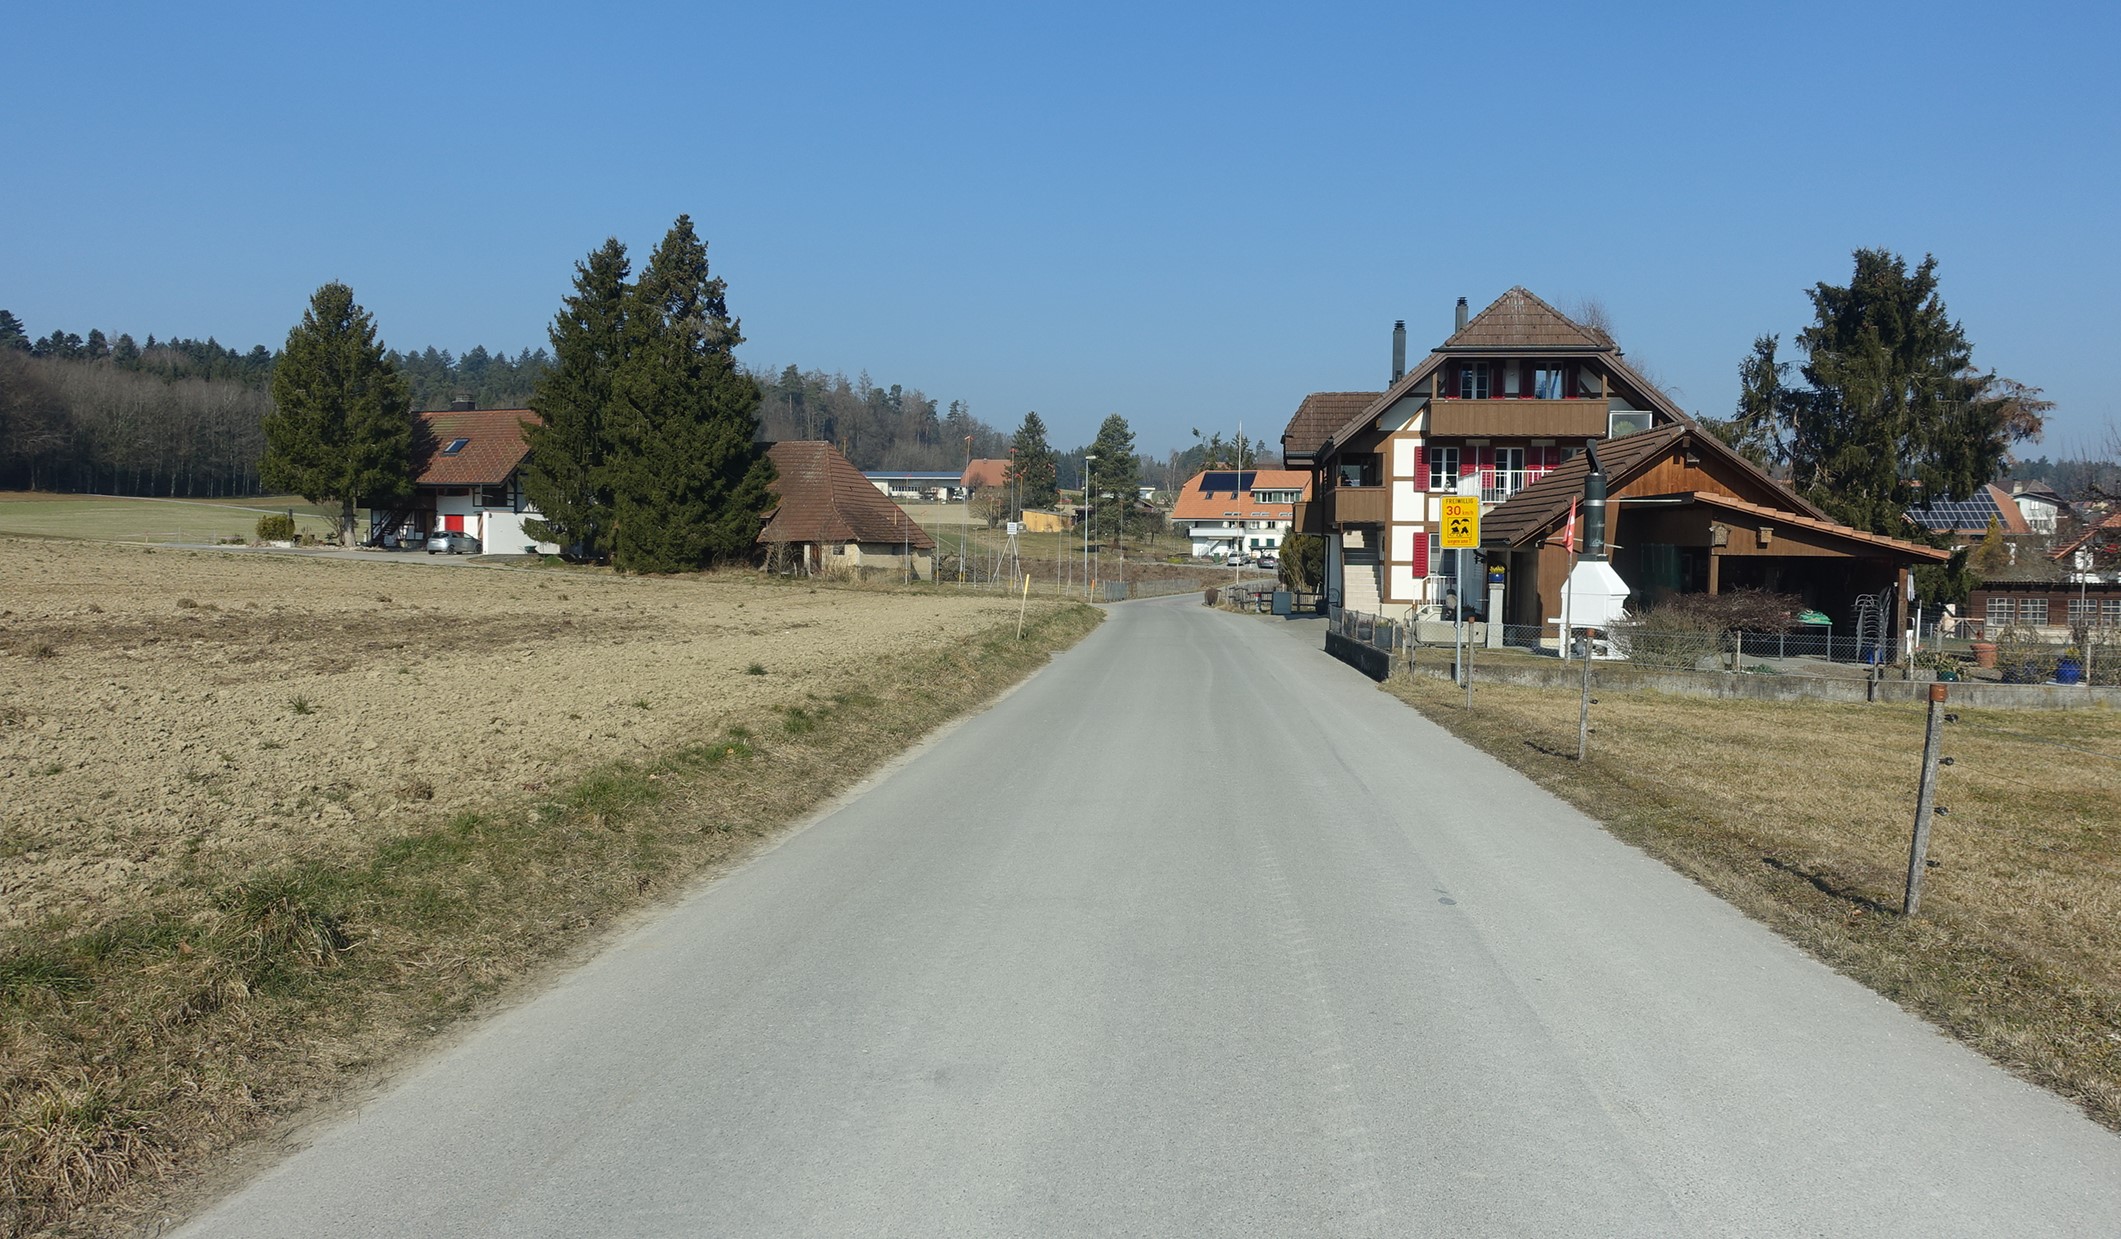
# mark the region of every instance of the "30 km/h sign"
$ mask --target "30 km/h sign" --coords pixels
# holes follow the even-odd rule
[[[1474,549],[1480,545],[1480,498],[1471,496],[1442,498],[1442,525],[1440,546],[1445,549]]]

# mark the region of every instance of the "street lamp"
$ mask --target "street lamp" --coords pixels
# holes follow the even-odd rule
[[[1083,515],[1084,537],[1085,587],[1086,602],[1092,601],[1091,588],[1090,553],[1090,534],[1092,495],[1090,476],[1091,463],[1096,458],[1094,454],[1085,453],[1083,473]]]

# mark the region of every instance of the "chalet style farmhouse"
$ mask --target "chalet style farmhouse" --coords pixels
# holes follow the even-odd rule
[[[395,508],[372,507],[369,543],[382,546],[388,538],[407,543],[438,531],[466,532],[478,538],[483,551],[496,554],[555,553],[558,547],[532,539],[523,524],[539,514],[524,498],[519,471],[528,453],[523,424],[538,422],[538,414],[528,409],[475,410],[469,401],[458,401],[448,410],[415,413],[411,466],[414,482],[413,495]]]
[[[1597,442],[1611,495],[1608,541],[1636,608],[1673,592],[1710,592],[1745,584],[1799,595],[1807,605],[1841,617],[1859,594],[1904,596],[1903,578],[1913,564],[1947,559],[1945,552],[1841,526],[1710,436],[1629,364],[1608,334],[1572,320],[1521,286],[1470,318],[1460,298],[1454,333],[1411,369],[1405,365],[1404,327],[1395,330],[1393,380],[1383,392],[1318,392],[1303,400],[1282,438],[1286,462],[1313,473],[1315,498],[1299,507],[1298,529],[1325,537],[1328,606],[1407,620],[1454,588],[1459,553],[1473,558],[1468,580],[1485,580],[1493,567],[1504,570],[1504,623],[1553,630],[1571,553],[1565,543],[1571,497],[1582,494],[1586,446]],[[1484,515],[1480,549],[1448,552],[1438,547],[1441,498],[1478,495]]]

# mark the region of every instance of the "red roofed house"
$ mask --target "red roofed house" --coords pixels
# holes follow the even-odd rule
[[[771,445],[768,452],[776,467],[775,503],[756,542],[769,551],[769,565],[806,575],[874,571],[923,580],[933,579],[936,543],[933,537],[876,487],[828,442],[788,441]]]
[[[1298,470],[1241,470],[1221,469],[1199,472],[1184,484],[1167,518],[1176,531],[1191,536],[1193,556],[1223,558],[1235,553],[1250,555],[1277,552],[1294,519],[1295,504],[1310,498],[1311,474]]]
[[[468,401],[458,401],[448,410],[416,412],[410,469],[414,478],[414,495],[395,509],[371,508],[370,544],[410,543],[438,530],[468,532],[479,539],[482,552],[498,554],[556,553],[555,544],[536,542],[524,528],[524,521],[539,515],[524,497],[519,472],[528,452],[522,424],[539,420],[536,412],[525,409],[474,410]]]
[[[968,492],[993,487],[1000,487],[1006,483],[1010,463],[1008,459],[983,459],[971,460],[961,476],[960,485]]]

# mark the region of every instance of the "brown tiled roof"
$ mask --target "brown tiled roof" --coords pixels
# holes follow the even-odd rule
[[[1302,455],[1314,452],[1322,446],[1336,429],[1364,411],[1382,393],[1374,392],[1314,392],[1305,397],[1293,415],[1282,436],[1282,445],[1285,453]]]
[[[1261,503],[1252,496],[1258,490],[1296,490],[1308,498],[1312,479],[1310,471],[1294,470],[1218,470],[1201,471],[1183,485],[1169,514],[1171,520],[1272,519],[1293,520],[1293,505],[1284,503]],[[1212,476],[1233,478],[1240,473],[1252,473],[1252,489],[1241,491],[1222,490],[1208,491],[1203,489],[1203,480]]]
[[[522,423],[540,421],[537,412],[527,409],[501,409],[493,410],[447,410],[416,413],[411,464],[417,486],[490,486],[502,484],[521,463],[529,451]],[[445,455],[443,450],[459,438],[469,440],[459,451]]]
[[[1005,484],[1010,463],[1008,459],[977,459],[969,462],[961,477],[960,485],[969,488],[999,487]]]
[[[883,494],[828,442],[791,441],[772,444],[767,451],[779,473],[774,486],[776,505],[757,539],[758,543],[905,543],[917,550],[933,550],[936,541],[900,507]]]
[[[1612,349],[1615,342],[1603,331],[1579,324],[1524,288],[1517,285],[1490,304],[1445,342],[1443,349]]]
[[[1675,424],[1596,443],[1599,461],[1606,474],[1609,491],[1617,492],[1626,482],[1682,444],[1718,458],[1725,467],[1748,476],[1785,502],[1793,523],[1805,522],[1870,538],[1879,537],[1833,523],[1822,510],[1795,494],[1719,441],[1689,424]],[[1481,517],[1483,545],[1521,547],[1531,545],[1565,519],[1572,500],[1580,497],[1589,467],[1589,454],[1577,454]],[[1900,546],[1929,551],[1914,544],[1883,539]]]

